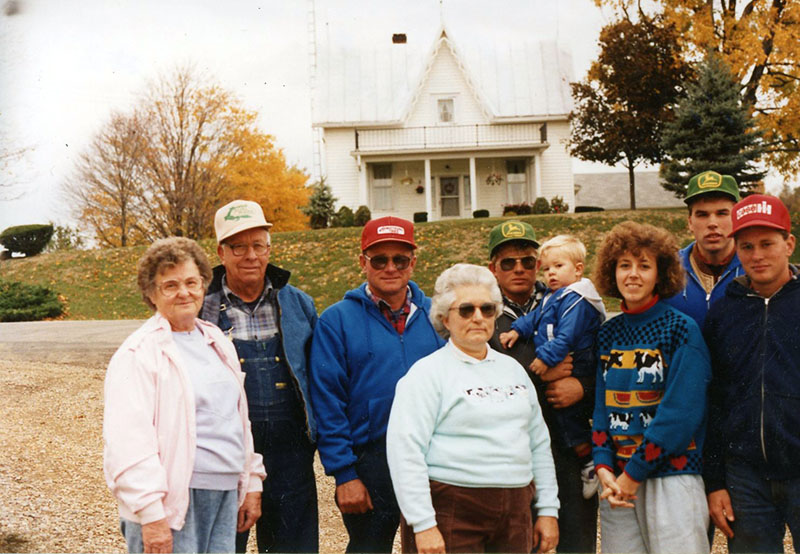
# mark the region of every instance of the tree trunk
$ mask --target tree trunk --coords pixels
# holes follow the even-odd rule
[[[631,211],[636,209],[635,188],[635,180],[633,164],[628,163],[629,184],[630,206]]]

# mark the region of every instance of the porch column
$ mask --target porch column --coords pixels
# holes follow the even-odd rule
[[[359,190],[358,188],[359,205],[364,205],[369,207],[368,200],[368,185],[367,164],[361,160],[359,155],[358,163],[359,173]]]
[[[476,164],[476,160],[474,156],[469,157],[470,190],[471,210],[472,214],[478,209],[477,196],[477,185]]]
[[[543,196],[542,189],[541,157],[541,153],[536,153],[533,158],[534,166],[534,187],[535,197],[531,200],[535,201],[535,199]]]
[[[424,161],[424,173],[425,189],[426,211],[428,215],[428,221],[434,221],[433,212],[433,201],[431,177],[431,166],[430,159],[425,158]]]

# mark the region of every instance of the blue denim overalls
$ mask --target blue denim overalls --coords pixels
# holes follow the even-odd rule
[[[307,434],[307,422],[295,380],[284,357],[280,332],[267,340],[245,340],[232,338],[243,370],[246,375],[244,383],[256,452],[262,454],[267,473],[262,496],[262,515],[255,526],[259,552],[318,552],[318,517],[316,483],[313,467],[314,447]],[[224,303],[220,308],[218,325],[227,336],[232,337],[232,324],[226,312],[227,307]],[[237,533],[237,552],[245,552],[249,532]],[[271,301],[276,305],[273,295],[263,301]]]

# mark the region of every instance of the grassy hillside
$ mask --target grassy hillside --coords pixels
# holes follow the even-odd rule
[[[37,256],[30,259],[16,259],[0,262],[0,278],[44,285],[62,295],[67,304],[66,319],[114,319],[145,318],[150,314],[142,301],[135,284],[135,265],[145,246],[102,250],[59,252]],[[279,233],[273,234],[273,254],[270,261],[293,272],[291,282],[311,295],[320,311],[341,298],[345,291],[360,284],[362,279],[357,263],[360,235],[360,228],[349,228]],[[445,269],[456,262],[487,263],[487,242],[489,230],[503,219],[493,218],[424,223],[416,225],[416,238],[419,246],[416,270],[413,278],[426,292],[431,293],[435,279]],[[586,244],[588,251],[588,269],[592,268],[595,253],[606,232],[619,222],[630,219],[658,225],[676,234],[681,245],[689,241],[685,210],[667,210],[611,211],[581,214],[527,216],[520,218],[533,226],[540,240],[563,232],[576,235]],[[214,241],[209,240],[200,242],[215,264],[217,260]]]

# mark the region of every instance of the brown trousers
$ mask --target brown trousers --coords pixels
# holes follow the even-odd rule
[[[438,529],[443,535],[447,553],[468,553],[501,552],[527,554],[531,552],[533,537],[531,506],[535,493],[534,482],[522,488],[472,488],[455,486],[431,480],[430,485]],[[402,520],[401,539],[403,554],[417,553],[413,529]]]

